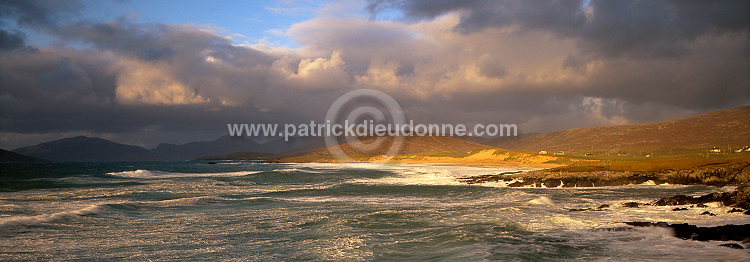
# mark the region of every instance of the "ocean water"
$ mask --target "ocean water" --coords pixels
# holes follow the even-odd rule
[[[323,164],[279,164],[227,161],[213,165],[198,161],[178,162],[143,162],[3,164],[0,182],[0,261],[76,260],[131,260],[244,261],[295,260],[471,261],[492,260],[515,261],[586,260],[685,261],[750,260],[750,252],[718,246],[722,241],[699,242],[674,238],[667,229],[644,228],[622,231],[600,230],[625,226],[626,221],[688,223],[704,226],[750,223],[750,216],[727,212],[729,208],[714,204],[707,208],[676,212],[670,207],[625,208],[620,205],[625,202],[650,202],[658,198],[679,194],[698,195],[730,189],[701,186],[649,185],[591,188],[508,188],[502,183],[468,185],[457,182],[458,177],[513,171],[508,169],[429,165]],[[568,212],[569,208],[597,207],[603,204],[612,205],[605,211]],[[718,215],[713,217],[698,215],[707,210]]]

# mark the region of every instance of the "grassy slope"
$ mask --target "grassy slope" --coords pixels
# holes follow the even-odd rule
[[[590,127],[571,129],[524,137],[518,139],[497,141],[492,146],[514,150],[537,152],[541,150],[545,150],[550,152],[563,151],[570,153],[583,155],[584,153],[605,154],[626,153],[630,155],[668,154],[672,155],[683,154],[705,153],[709,149],[716,147],[725,151],[729,148],[736,148],[750,145],[750,106],[743,107],[709,113],[681,119],[652,123],[597,127]]]

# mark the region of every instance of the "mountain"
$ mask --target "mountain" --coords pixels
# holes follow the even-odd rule
[[[41,159],[24,155],[1,149],[0,150],[0,162],[40,162],[47,161],[42,159]]]
[[[509,140],[498,141],[489,145],[506,149],[536,152],[542,150],[550,152],[563,151],[567,153],[627,153],[639,151],[648,152],[670,152],[677,153],[687,151],[700,151],[704,152],[715,147],[723,152],[733,149],[750,145],[750,106],[713,112],[680,119],[653,123],[590,127],[563,130]]]
[[[162,143],[153,149],[148,150],[141,147],[117,143],[104,139],[80,136],[76,137],[60,139],[32,146],[15,149],[10,154],[20,154],[52,161],[151,161],[174,160],[191,160],[205,156],[218,156],[238,152],[252,152],[276,154],[308,150],[324,145],[323,139],[316,137],[290,137],[288,141],[279,139],[261,144],[249,138],[224,136],[212,141],[193,142],[179,145]]]
[[[284,141],[284,139],[278,139],[268,142],[260,144],[249,138],[245,137],[234,137],[226,135],[212,141],[193,142],[180,145],[161,143],[155,149],[150,150],[158,155],[160,159],[167,160],[190,160],[206,156],[216,156],[239,152],[252,152],[281,154],[313,149],[324,145],[322,138],[316,137],[290,137],[288,141]]]
[[[155,153],[141,147],[122,144],[99,138],[93,138],[82,136],[66,138],[39,144],[34,146],[19,148],[11,152],[54,161],[125,161],[148,160],[153,160],[157,158]]]

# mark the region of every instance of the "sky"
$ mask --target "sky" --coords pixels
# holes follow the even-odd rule
[[[307,123],[322,120],[331,104],[344,93],[359,89],[375,89],[386,93],[399,102],[407,118],[420,123],[494,123],[517,124],[521,133],[537,133],[579,127],[656,122],[750,104],[750,1],[606,1],[502,1],[468,0],[415,1],[399,0],[329,1],[154,1],[0,0],[0,148],[11,149],[81,134],[151,148],[160,143],[181,143],[214,139],[227,133],[227,123]]]

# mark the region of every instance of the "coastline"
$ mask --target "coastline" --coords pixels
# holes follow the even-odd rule
[[[581,187],[616,186],[638,184],[668,184],[721,186],[740,186],[750,183],[750,162],[731,162],[723,164],[690,169],[675,170],[643,171],[606,170],[588,171],[574,171],[564,168],[555,168],[531,171],[514,174],[497,174],[462,178],[462,180],[469,184],[489,182],[512,182],[507,186],[514,187],[532,186],[537,185],[547,187]]]
[[[731,192],[719,192],[698,196],[677,195],[658,199],[648,202],[603,203],[589,208],[571,208],[568,212],[593,211],[607,211],[612,204],[621,206],[620,208],[637,209],[644,206],[669,207],[665,212],[670,212],[687,210],[702,211],[698,216],[715,216],[718,215],[704,210],[707,205],[731,207],[728,213],[740,212],[750,217],[750,163],[744,159],[716,163],[702,164],[696,167],[643,171],[621,170],[590,170],[590,166],[580,171],[574,170],[581,166],[549,163],[538,161],[519,161],[515,159],[508,160],[507,155],[500,157],[505,161],[490,161],[499,158],[494,154],[475,154],[462,158],[450,157],[434,157],[414,156],[361,158],[362,162],[372,162],[385,161],[392,163],[484,167],[489,168],[498,167],[515,168],[519,171],[502,172],[497,174],[461,177],[459,181],[466,184],[503,183],[508,187],[543,187],[547,188],[600,187],[634,185],[701,185],[717,187],[735,186],[735,190]],[[717,245],[724,247],[736,249],[750,248],[750,223],[730,224],[708,227],[704,227],[673,221],[649,221],[622,221],[627,227],[611,228],[592,228],[593,231],[611,231],[634,230],[638,227],[666,228],[670,230],[672,236],[686,240],[705,241],[737,241]],[[481,156],[470,161],[472,155]]]

